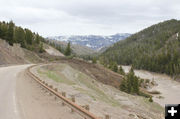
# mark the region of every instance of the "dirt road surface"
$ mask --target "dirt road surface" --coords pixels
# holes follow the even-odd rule
[[[62,106],[62,102],[58,99],[55,100],[53,95],[50,96],[48,92],[42,89],[37,82],[32,79],[28,76],[26,71],[27,67],[31,66],[30,64],[28,65],[20,65],[14,66],[0,67],[0,119],[82,119],[82,117],[78,114],[74,112],[72,114],[71,109],[66,106]]]
[[[31,65],[20,65],[18,66],[12,66],[4,67],[0,67],[0,119],[20,119],[20,118],[17,106],[16,93],[16,86],[17,74],[25,69]]]

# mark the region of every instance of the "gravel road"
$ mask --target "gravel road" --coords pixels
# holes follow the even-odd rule
[[[20,119],[20,117],[17,104],[16,91],[16,81],[18,77],[17,74],[25,69],[31,65],[20,65],[16,66],[12,66],[4,67],[0,67],[0,119]]]

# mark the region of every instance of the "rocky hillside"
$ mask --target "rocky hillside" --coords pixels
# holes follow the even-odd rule
[[[0,39],[0,65],[13,64],[17,64],[32,63],[42,62],[43,60],[36,54],[30,51],[23,48],[21,48],[19,44],[15,44],[12,46],[8,44],[5,40]]]

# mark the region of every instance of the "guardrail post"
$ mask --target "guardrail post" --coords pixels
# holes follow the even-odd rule
[[[66,97],[66,92],[62,92],[62,96]]]
[[[58,92],[58,89],[56,88],[53,89],[57,92]]]
[[[52,89],[53,89],[53,86],[51,85],[48,86]]]
[[[76,103],[75,102],[75,96],[72,96],[72,102]]]
[[[64,107],[65,104],[62,100],[62,104]]]
[[[85,105],[85,109],[89,111],[90,109],[89,105]]]
[[[83,105],[85,106],[80,106],[82,107],[88,111],[90,110],[90,109],[89,105]]]
[[[105,115],[105,119],[110,119],[110,116],[109,115]]]

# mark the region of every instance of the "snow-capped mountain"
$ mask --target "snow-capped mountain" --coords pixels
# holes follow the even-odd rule
[[[119,33],[117,34],[108,36],[92,35],[81,35],[83,36],[79,35],[65,36],[60,36],[48,37],[48,39],[56,40],[60,41],[71,42],[72,44],[76,44],[89,47],[90,48],[95,50],[99,50],[104,47],[107,47],[119,41],[120,40],[122,40],[130,36],[132,34],[126,33]]]

